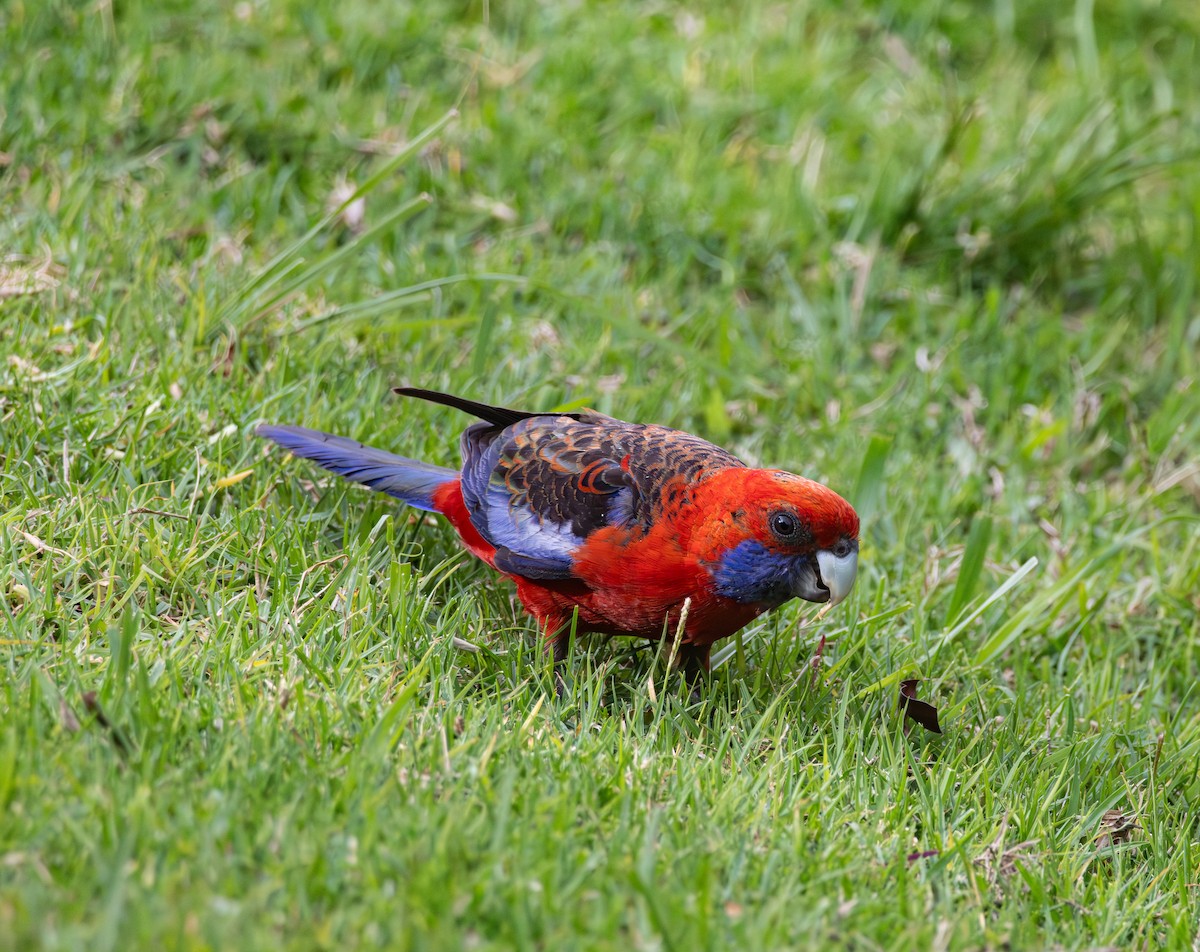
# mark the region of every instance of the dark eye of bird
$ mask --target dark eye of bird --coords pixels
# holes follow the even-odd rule
[[[842,538],[834,547],[833,552],[836,557],[841,558],[849,555],[852,550],[852,546],[850,542]]]
[[[797,533],[799,526],[795,516],[787,512],[776,512],[769,515],[769,526],[774,534],[783,538],[788,538],[793,536]]]

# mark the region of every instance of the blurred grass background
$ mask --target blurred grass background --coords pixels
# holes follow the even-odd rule
[[[1194,947],[1199,916],[1200,426],[1197,216],[1200,211],[1200,10],[1181,1],[652,4],[9,1],[0,8],[0,606],[0,948],[415,948]],[[575,655],[576,696],[557,702],[534,631],[505,586],[459,553],[447,528],[266,452],[250,431],[260,419],[316,426],[451,466],[464,417],[389,394],[404,382],[522,407],[579,406],[696,431],[747,458],[824,479],[864,514],[863,570],[853,599],[826,620],[827,669],[815,690],[804,676],[817,633],[792,605],[731,643],[698,710],[650,654],[596,641]],[[895,712],[896,684],[910,675],[941,709],[944,737],[905,734]]]

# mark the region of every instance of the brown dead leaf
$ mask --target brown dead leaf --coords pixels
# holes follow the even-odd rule
[[[1112,847],[1128,841],[1131,837],[1134,830],[1139,828],[1136,816],[1116,809],[1109,809],[1101,817],[1099,832],[1095,838],[1095,844],[1098,849],[1103,849]]]
[[[900,689],[899,707],[904,710],[905,716],[913,720],[930,731],[938,734],[942,733],[938,720],[936,707],[931,703],[918,699],[916,695],[916,686],[920,683],[920,679],[908,679],[901,682]]]
[[[69,556],[70,553],[62,549],[50,545],[38,537],[21,529],[21,534],[27,542],[40,552],[47,552],[61,556]]]
[[[1036,840],[1023,841],[1005,849],[999,854],[996,872],[1001,876],[1010,877],[1017,872],[1018,863],[1025,864],[1033,859],[1033,849],[1037,844]]]
[[[6,255],[0,259],[0,299],[38,294],[58,287],[66,271],[61,266],[55,264],[50,258],[36,259],[22,255]]]
[[[1012,877],[1017,873],[1019,865],[1029,865],[1036,857],[1037,841],[1027,840],[1008,846],[1004,845],[1009,826],[1007,817],[1005,817],[994,840],[974,861],[977,866],[981,867],[989,885],[1003,894],[1005,887],[1001,884]],[[1019,884],[1018,888],[1028,888]]]

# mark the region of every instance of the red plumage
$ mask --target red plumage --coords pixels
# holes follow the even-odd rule
[[[733,455],[697,437],[661,426],[631,424],[587,410],[569,414],[542,414],[508,410],[429,391],[397,391],[476,413],[486,422],[471,425],[462,436],[463,465],[460,472],[434,467],[324,434],[293,427],[260,427],[260,433],[340,474],[444,515],[470,553],[514,580],[521,603],[534,616],[561,661],[574,614],[580,631],[654,638],[675,634],[684,603],[688,603],[679,659],[692,674],[707,669],[710,645],[796,595],[814,601],[841,601],[852,587],[857,564],[859,519],[847,501],[823,485],[786,472],[748,468]]]

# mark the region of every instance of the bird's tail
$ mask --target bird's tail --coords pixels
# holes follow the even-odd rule
[[[264,425],[257,427],[256,434],[271,440],[295,455],[312,460],[324,468],[342,477],[396,497],[413,507],[427,511],[437,511],[433,499],[435,491],[444,484],[458,479],[459,473],[454,470],[406,458],[341,437],[296,426]]]

